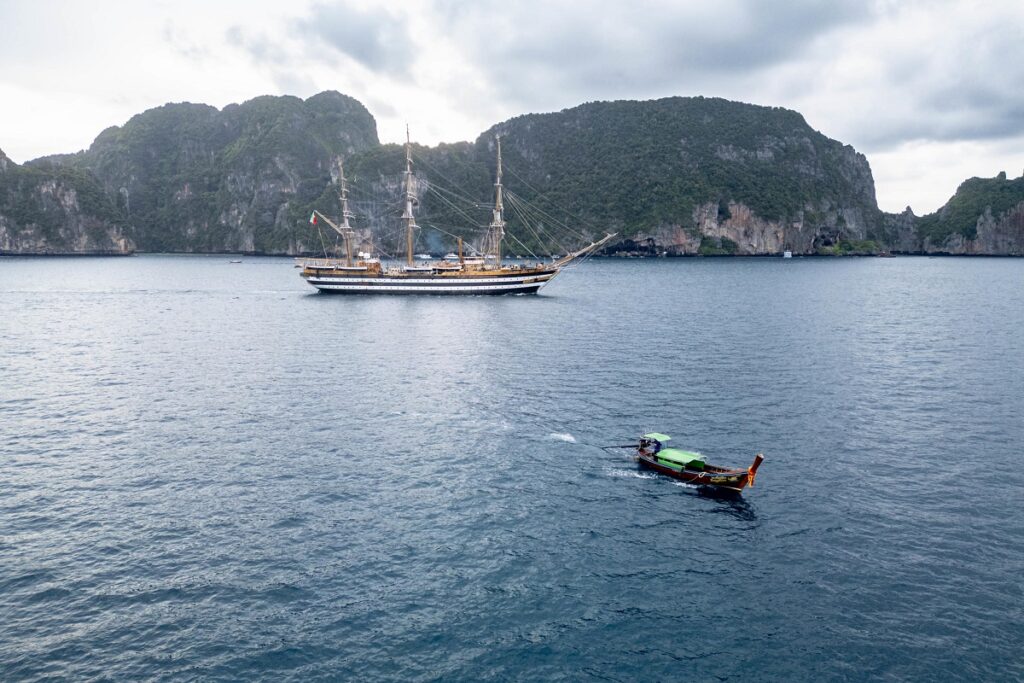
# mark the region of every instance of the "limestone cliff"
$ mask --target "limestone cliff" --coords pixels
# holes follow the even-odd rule
[[[690,225],[668,225],[649,232],[641,232],[611,247],[607,253],[689,255],[776,255],[786,251],[802,254],[835,253],[875,253],[878,249],[876,243],[868,238],[869,227],[857,209],[838,209],[825,202],[796,211],[791,220],[770,220],[759,216],[752,208],[740,203],[731,202],[727,204],[706,203],[694,208]]]
[[[300,227],[308,206],[330,184],[332,163],[340,155],[348,156],[378,145],[375,120],[358,101],[335,92],[325,92],[304,100],[293,97],[261,97],[220,110],[206,105],[185,103],[164,105],[135,116],[123,126],[104,130],[86,152],[53,159],[66,167],[91,171],[102,183],[108,196],[114,199],[140,251],[278,253],[309,250],[316,236]]]
[[[1009,180],[1003,172],[993,178],[973,178],[964,182],[946,204],[933,214],[916,218],[909,208],[902,214],[884,216],[884,242],[893,252],[906,253],[966,255],[995,255],[1024,256],[1024,176]]]
[[[583,225],[590,225],[592,234],[608,228],[624,234],[625,240],[607,251],[631,251],[636,244],[668,254],[776,254],[789,250],[800,253],[832,252],[842,246],[874,240],[881,225],[870,168],[864,155],[812,129],[800,114],[789,110],[697,97],[638,102],[595,102],[554,114],[522,116],[495,126],[476,142],[479,149],[500,133],[511,151],[507,155],[526,177],[538,202],[571,206]]]
[[[563,252],[580,239],[614,230],[623,237],[607,253],[693,255],[844,254],[899,253],[1022,254],[1024,179],[972,179],[935,215],[885,214],[878,210],[870,166],[863,154],[812,129],[798,112],[701,97],[649,101],[592,102],[556,113],[523,115],[495,125],[475,141],[414,148],[419,224],[439,229],[421,231],[417,248],[436,252],[453,248],[455,234],[472,243],[488,220],[486,203],[492,193],[495,136],[502,135],[506,169],[505,190],[539,209],[539,214],[519,215],[514,197],[508,203],[508,250],[514,254]],[[148,251],[293,254],[321,251],[320,236],[306,223],[311,208],[337,213],[334,160],[344,156],[354,191],[352,203],[366,241],[393,251],[403,249],[394,210],[404,157],[401,146],[379,144],[374,118],[359,102],[333,91],[307,98],[263,97],[221,109],[199,104],[171,104],[149,110],[101,133],[87,151],[15,165],[0,153],[0,250],[53,253]],[[444,198],[426,189],[439,186],[457,190]],[[457,208],[449,201],[456,195],[477,206]]]
[[[64,253],[89,254],[130,254],[134,249],[133,242],[127,235],[116,208],[95,177],[88,173],[66,168],[44,165],[25,167],[15,164],[0,151],[0,254],[38,255]]]
[[[610,230],[622,234],[622,241],[609,247],[607,253],[734,254],[773,254],[789,249],[801,253],[829,253],[863,247],[880,231],[882,216],[877,207],[870,168],[864,156],[812,129],[797,112],[700,97],[637,102],[596,102],[555,113],[520,116],[492,127],[473,142],[416,149],[416,173],[425,183],[456,184],[463,195],[484,201],[492,195],[495,136],[502,136],[506,190],[539,207],[543,215],[521,216],[509,201],[509,249],[514,253],[564,251],[579,232],[595,238]],[[471,221],[434,196],[423,195],[419,212],[421,225],[435,224],[472,241],[474,224],[487,224],[485,215]],[[355,175],[374,184],[401,168],[400,148],[386,145],[353,161]]]

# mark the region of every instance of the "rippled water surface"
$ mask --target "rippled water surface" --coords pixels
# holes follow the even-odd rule
[[[1021,679],[1024,670],[1024,261],[989,259],[706,259],[589,262],[564,273],[537,297],[335,297],[316,294],[284,259],[143,256],[123,259],[0,259],[0,679],[229,679],[572,680],[905,678]],[[747,465],[758,450],[767,456],[755,486],[740,502],[711,498],[599,449],[654,428],[720,464]]]

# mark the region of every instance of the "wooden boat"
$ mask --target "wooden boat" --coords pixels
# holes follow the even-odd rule
[[[758,453],[750,467],[744,469],[730,468],[708,464],[700,453],[663,446],[672,437],[659,433],[649,433],[642,436],[635,450],[635,458],[640,465],[687,483],[703,487],[708,487],[717,491],[739,493],[746,487],[753,486],[757,471],[764,458],[763,454]]]

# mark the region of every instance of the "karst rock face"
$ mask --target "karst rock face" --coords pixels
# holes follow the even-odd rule
[[[263,97],[219,110],[209,106],[185,103],[164,105],[135,116],[123,126],[104,130],[87,151],[33,161],[28,166],[64,169],[90,175],[102,189],[131,242],[141,251],[285,253],[305,251],[317,237],[301,227],[300,214],[331,185],[335,161],[379,146],[374,119],[359,102],[335,92],[324,92],[305,100],[292,97]],[[78,251],[70,227],[63,239],[53,235],[50,251]]]
[[[1003,172],[993,178],[971,178],[962,183],[950,200],[936,212],[922,217],[915,217],[909,208],[902,214],[884,216],[885,236],[892,252],[935,254],[966,255],[1024,256],[1024,176],[1009,180]]]
[[[786,251],[808,253],[875,238],[882,224],[870,168],[864,155],[813,130],[798,113],[788,110],[699,97],[655,100],[591,103],[553,114],[527,115],[497,125],[478,139],[477,148],[486,147],[496,135],[502,135],[509,162],[519,168],[542,201],[550,196],[577,210],[582,224],[620,232],[628,238],[618,245],[623,251],[650,250],[680,255],[704,253],[758,255]]]
[[[710,98],[678,97],[651,101],[593,102],[555,113],[523,115],[497,124],[473,141],[414,148],[419,223],[444,229],[419,233],[419,246],[429,251],[449,250],[451,234],[462,236],[471,244],[485,222],[456,209],[429,189],[454,184],[458,194],[485,205],[493,194],[495,138],[502,137],[510,253],[555,252],[589,237],[615,231],[622,237],[604,253],[689,255],[858,254],[877,252],[1024,255],[1024,179],[970,179],[939,212],[918,218],[911,210],[891,215],[878,210],[870,165],[861,153],[812,129],[798,112]],[[324,241],[306,222],[313,206],[329,214],[338,212],[336,162],[343,158],[352,186],[357,229],[364,241],[389,249],[400,249],[392,206],[400,191],[404,154],[401,146],[379,144],[374,117],[358,101],[330,90],[306,99],[267,96],[219,109],[199,104],[177,103],[151,109],[101,133],[87,151],[38,159],[19,166],[0,153],[0,253],[228,252],[298,254],[323,250]],[[540,209],[540,213],[518,213],[519,200]]]
[[[83,171],[46,164],[19,167],[0,151],[0,254],[50,254],[65,253],[88,254],[130,254],[134,249],[134,245],[118,215],[116,208],[93,175]]]

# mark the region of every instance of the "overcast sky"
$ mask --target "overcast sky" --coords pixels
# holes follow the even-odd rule
[[[490,125],[519,114],[558,110],[591,100],[646,99],[677,95],[704,95],[796,109],[815,128],[866,153],[873,170],[880,207],[895,212],[910,204],[919,215],[939,208],[965,178],[1006,172],[1013,178],[1024,172],[1024,0],[874,1],[667,0],[572,3],[549,0],[296,1],[236,0],[112,1],[0,0],[0,148],[18,163],[43,155],[85,149],[99,132],[143,110],[170,101],[205,102],[219,107],[263,94],[311,95],[330,88],[360,99],[376,117],[382,141],[401,140],[407,121],[419,143],[471,140]]]

